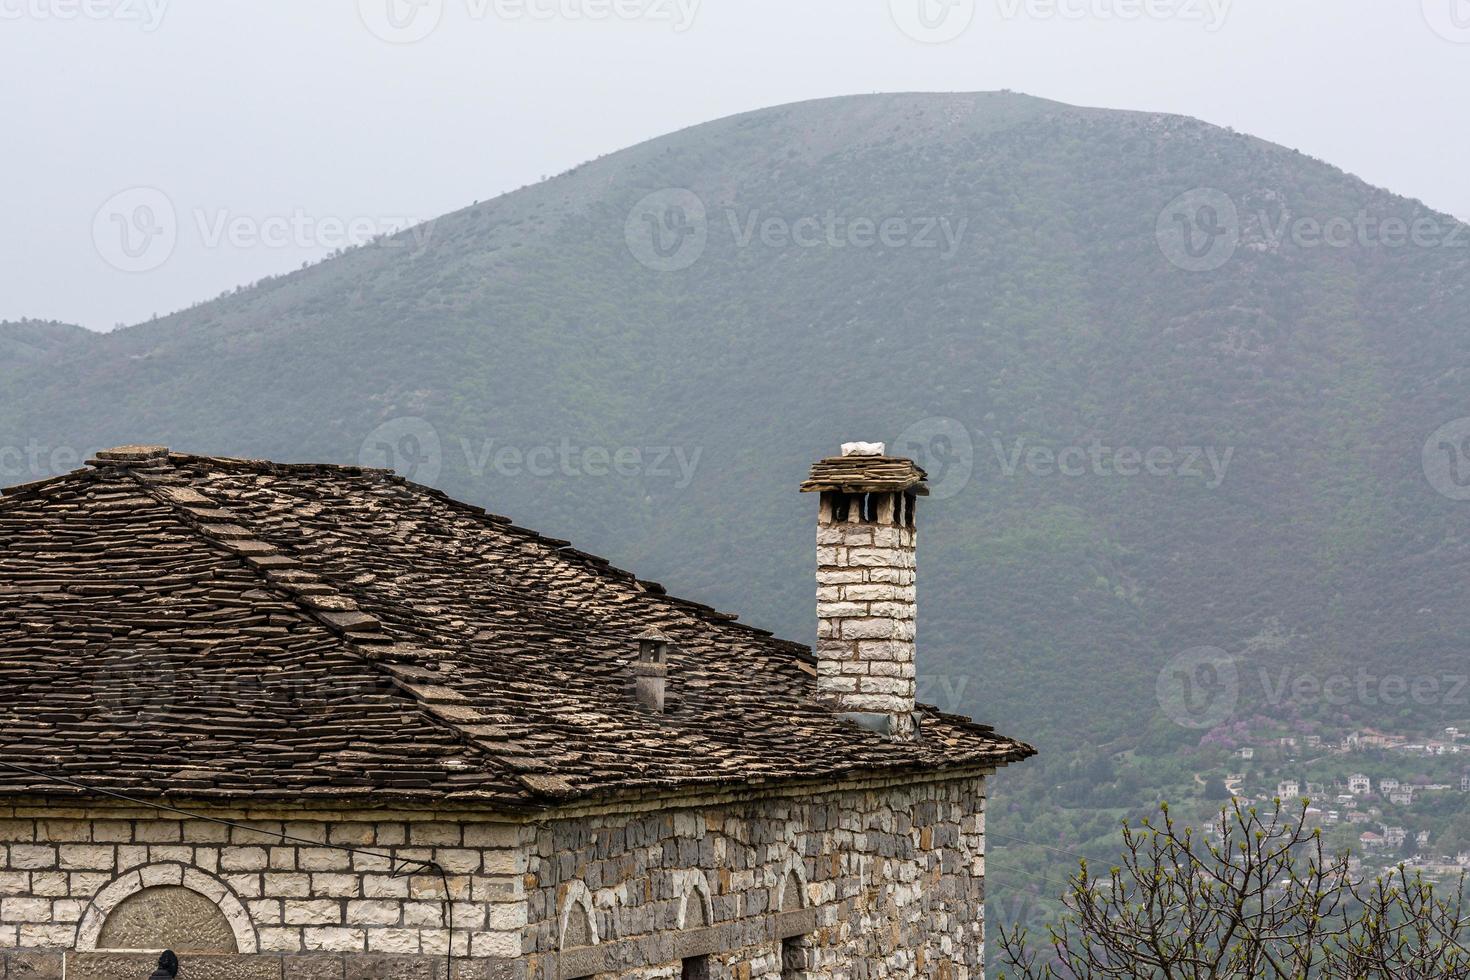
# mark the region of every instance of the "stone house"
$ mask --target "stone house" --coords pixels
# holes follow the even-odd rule
[[[9,980],[145,978],[165,947],[178,953],[188,980],[413,978],[922,977],[975,980],[983,976],[986,780],[999,768],[1035,754],[1029,746],[915,701],[915,506],[926,491],[920,468],[867,447],[818,463],[804,489],[818,495],[818,648],[781,640],[557,541],[383,471],[196,457],[148,446],[105,451],[78,473],[6,491],[0,502],[0,975]]]

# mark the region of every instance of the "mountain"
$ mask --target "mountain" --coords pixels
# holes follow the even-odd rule
[[[194,452],[392,465],[793,639],[813,639],[813,503],[795,493],[809,463],[851,439],[886,439],[930,468],[938,491],[921,513],[920,652],[927,700],[976,715],[1064,760],[1092,746],[1190,745],[1213,725],[1255,712],[1304,721],[1470,716],[1458,678],[1469,638],[1470,504],[1470,422],[1470,321],[1470,231],[1453,220],[1295,151],[1183,117],[1078,108],[1010,93],[854,97],[784,106],[705,124],[593,161],[566,174],[175,315],[76,343],[0,343],[0,445],[96,446],[151,441]],[[1333,699],[1321,682],[1362,672],[1441,684],[1435,695]]]
[[[21,321],[0,321],[0,368],[27,360],[32,361],[44,359],[49,355],[65,348],[83,346],[94,334],[80,326],[49,321],[25,320]]]

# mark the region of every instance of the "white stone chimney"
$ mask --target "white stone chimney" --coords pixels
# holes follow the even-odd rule
[[[910,460],[885,456],[884,444],[852,443],[843,446],[843,455],[818,461],[801,491],[821,494],[817,535],[818,689],[849,720],[897,738],[911,738],[915,732],[916,662],[916,539],[915,508],[918,496],[928,494],[925,472]]]

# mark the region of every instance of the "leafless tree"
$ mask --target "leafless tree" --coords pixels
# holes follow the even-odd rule
[[[1209,836],[1178,826],[1165,804],[1158,817],[1123,827],[1124,847],[1121,865],[1100,878],[1083,861],[1064,898],[1066,913],[1049,930],[1049,940],[1040,951],[1029,943],[1025,928],[999,931],[1006,976],[1021,980],[1102,980],[1106,978],[1192,980],[1264,978],[1370,980],[1421,980],[1470,977],[1470,953],[1463,945],[1470,923],[1463,911],[1463,875],[1452,897],[1437,897],[1431,885],[1402,867],[1387,877],[1366,882],[1352,878],[1348,855],[1328,855],[1320,831],[1308,825],[1306,802],[1289,810],[1277,800],[1267,815],[1236,802],[1222,811]]]

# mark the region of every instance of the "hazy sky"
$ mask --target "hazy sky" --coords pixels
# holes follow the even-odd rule
[[[1073,103],[1189,114],[1292,146],[1463,218],[1470,218],[1470,0],[0,0],[0,113],[6,142],[0,157],[6,218],[0,250],[0,319],[25,316],[68,320],[101,329],[171,311],[259,277],[299,266],[362,234],[436,216],[645,139],[731,113],[802,99],[850,93],[1011,89]],[[166,228],[165,248],[128,249],[131,237]]]

